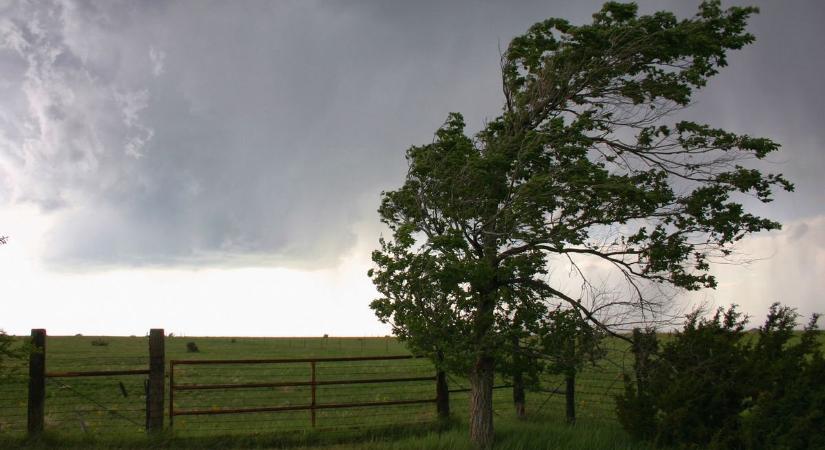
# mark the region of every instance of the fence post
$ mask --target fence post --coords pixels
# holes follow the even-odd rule
[[[151,329],[149,340],[149,385],[146,414],[147,414],[147,432],[158,432],[163,430],[165,377],[164,370],[165,366],[164,333],[164,329]]]
[[[311,367],[311,424],[313,428],[316,426],[316,370],[316,363],[317,362],[313,361],[310,363]]]
[[[576,422],[575,411],[575,371],[570,371],[565,375],[566,391],[566,419],[568,424],[572,424]]]
[[[169,384],[170,388],[169,397],[169,429],[173,428],[174,424],[174,394],[175,388],[174,371],[174,362],[170,360],[169,367]]]
[[[436,367],[437,372],[436,379],[436,402],[437,414],[440,419],[444,419],[448,418],[450,414],[449,395],[449,390],[446,377],[446,373],[442,367],[444,359],[444,353],[439,349],[436,353],[437,362]]]
[[[442,370],[438,370],[436,384],[436,404],[438,417],[441,419],[445,419],[449,417],[450,413],[449,395],[449,391],[446,377],[446,373]]]
[[[29,357],[29,383],[27,417],[27,429],[29,434],[33,435],[41,433],[44,428],[45,388],[45,362],[46,329],[31,329],[31,340],[32,350]]]

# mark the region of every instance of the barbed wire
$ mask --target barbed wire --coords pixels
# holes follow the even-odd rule
[[[71,386],[63,382],[58,379],[48,378],[47,381],[55,384],[69,391],[76,396],[96,405],[100,409],[140,427],[144,426],[143,425],[122,414],[116,410],[111,409],[90,396],[87,395],[75,389]]]

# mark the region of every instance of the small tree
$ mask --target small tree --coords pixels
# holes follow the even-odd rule
[[[597,361],[605,356],[606,352],[602,346],[604,332],[594,327],[582,317],[578,311],[572,308],[563,308],[559,306],[548,314],[547,318],[543,323],[540,339],[542,353],[550,362],[548,370],[553,373],[563,374],[566,386],[566,416],[568,423],[575,423],[575,380],[578,372],[587,362],[595,365]]]
[[[535,330],[537,322],[518,319],[532,316],[549,299],[566,302],[595,326],[610,331],[610,320],[630,312],[658,313],[661,306],[643,294],[645,283],[662,284],[688,289],[716,286],[708,261],[731,254],[729,246],[749,233],[780,228],[779,223],[749,214],[736,197],[747,193],[764,202],[772,201],[772,188],[793,189],[781,175],[765,174],[741,165],[747,159],[762,158],[780,147],[769,139],[736,134],[701,123],[672,120],[672,114],[690,104],[692,95],[726,64],[726,54],[755,40],[745,29],[749,17],[757,9],[738,7],[723,10],[717,1],[705,1],[692,19],[680,20],[667,11],[638,17],[636,4],[606,3],[589,24],[576,26],[560,18],[534,24],[527,33],[512,40],[501,60],[505,108],[475,136],[467,136],[462,115],[450,113],[432,143],[407,150],[408,171],[402,188],[383,193],[379,214],[393,234],[372,254],[376,268],[369,272],[381,296],[371,304],[377,315],[414,348],[444,351],[444,366],[467,375],[471,384],[470,435],[477,447],[490,448],[493,442],[492,392],[494,373],[513,347],[512,335]],[[602,310],[589,309],[568,286],[547,280],[550,265],[578,274],[586,285],[593,274],[587,267],[609,267],[634,295]]]

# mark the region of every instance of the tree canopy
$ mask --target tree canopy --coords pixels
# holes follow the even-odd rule
[[[629,312],[655,312],[659,305],[645,293],[647,283],[691,290],[716,286],[710,262],[730,255],[731,245],[749,233],[780,228],[780,223],[748,213],[741,198],[747,196],[769,203],[776,188],[792,191],[793,185],[781,176],[746,167],[746,160],[761,159],[780,148],[768,138],[733,133],[707,124],[678,119],[679,111],[689,106],[694,92],[727,63],[726,54],[755,41],[745,26],[755,7],[721,8],[719,1],[706,1],[691,19],[679,19],[669,11],[639,16],[636,4],[606,3],[589,24],[577,25],[556,17],[534,24],[526,33],[513,39],[501,59],[504,105],[502,113],[474,135],[468,135],[462,114],[450,113],[430,144],[410,147],[406,154],[409,169],[402,187],[383,193],[379,214],[392,233],[373,254],[375,268],[369,272],[381,296],[371,304],[377,315],[416,350],[431,354],[442,349],[447,369],[469,373],[473,392],[471,435],[481,448],[492,443],[492,416],[482,410],[490,406],[492,373],[514,332],[530,333],[546,313],[548,301],[563,301],[596,326],[610,331],[610,318]],[[551,271],[565,270],[577,276],[581,286],[593,287],[594,268],[610,269],[632,293],[601,305],[588,301],[586,293],[554,280]]]

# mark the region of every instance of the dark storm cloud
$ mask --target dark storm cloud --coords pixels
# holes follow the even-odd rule
[[[56,265],[225,264],[234,259],[245,264],[300,264],[314,266],[328,264],[353,244],[356,223],[374,221],[379,192],[400,184],[404,171],[403,151],[410,145],[428,142],[449,111],[463,112],[474,130],[499,112],[501,99],[498,66],[499,49],[534,22],[554,15],[583,23],[601,2],[327,2],[189,2],[168,4],[150,2],[16,3],[0,6],[0,92],[5,100],[0,107],[0,202],[35,202],[57,218],[48,256]],[[773,136],[787,147],[787,164],[781,167],[804,188],[792,206],[777,205],[786,218],[823,213],[812,191],[822,188],[822,133],[814,116],[822,117],[821,54],[821,6],[814,3],[766,4],[754,24],[758,44],[731,58],[731,67],[700,96],[696,115],[730,124],[735,130]],[[692,14],[693,6],[679,3],[679,14]]]

